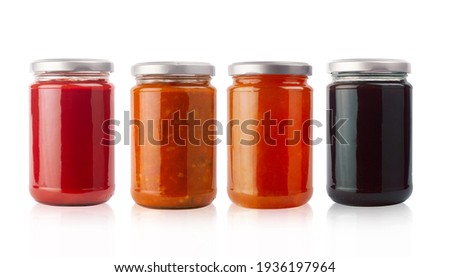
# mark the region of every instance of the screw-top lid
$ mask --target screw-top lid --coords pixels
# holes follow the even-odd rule
[[[242,62],[234,63],[229,66],[229,75],[233,76],[240,75],[257,75],[262,74],[285,75],[305,75],[309,76],[312,75],[312,68],[309,64],[301,62],[285,62],[263,61],[259,61],[255,62]]]
[[[133,76],[146,75],[207,75],[214,76],[215,72],[214,66],[208,63],[194,62],[145,62],[136,64],[132,67],[131,71]]]
[[[49,72],[87,72],[91,71],[96,72],[113,72],[113,64],[107,60],[97,59],[44,59],[35,61],[31,65],[31,70],[36,73]]]
[[[328,72],[331,73],[351,72],[366,73],[410,73],[411,69],[409,63],[403,60],[391,59],[342,59],[333,61],[328,64]]]

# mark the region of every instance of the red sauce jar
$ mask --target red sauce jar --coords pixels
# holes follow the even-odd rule
[[[31,85],[30,168],[30,191],[35,200],[42,203],[54,205],[91,205],[105,202],[111,197],[114,191],[114,152],[113,147],[109,142],[109,133],[105,133],[102,129],[104,123],[113,118],[113,87],[108,80],[109,74],[113,68],[113,64],[105,60],[51,59],[36,61],[31,65],[36,77],[35,83]]]
[[[309,124],[312,114],[312,88],[308,85],[307,80],[312,71],[311,66],[305,63],[289,62],[246,62],[232,64],[228,71],[233,77],[234,84],[228,89],[229,113],[229,133],[230,131],[228,194],[231,200],[238,205],[250,208],[286,208],[299,206],[305,204],[312,195],[312,144],[304,138],[309,135]]]

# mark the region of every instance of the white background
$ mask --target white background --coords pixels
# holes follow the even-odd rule
[[[450,188],[449,177],[448,118],[450,98],[448,79],[450,18],[446,1],[243,1],[60,1],[27,1],[16,0],[0,2],[0,102],[1,124],[0,149],[0,276],[7,276],[114,276],[113,264],[148,264],[154,262],[212,262],[254,265],[258,261],[335,261],[337,270],[332,276],[391,276],[395,274],[432,273],[443,277],[448,269],[450,227],[448,221]],[[326,169],[325,143],[314,147],[314,194],[310,203],[300,208],[274,211],[247,210],[232,205],[226,194],[226,147],[222,143],[218,148],[218,196],[211,206],[195,210],[170,211],[145,209],[135,205],[130,196],[130,147],[121,144],[116,147],[116,194],[107,204],[82,208],[58,208],[37,204],[28,193],[29,84],[34,80],[29,70],[30,62],[39,58],[106,58],[114,62],[116,69],[110,80],[116,85],[116,118],[123,121],[123,110],[129,110],[129,89],[135,84],[129,69],[136,62],[173,60],[210,62],[215,65],[217,73],[212,82],[218,89],[218,119],[226,123],[226,89],[231,83],[226,66],[235,61],[264,60],[304,61],[312,64],[314,73],[309,82],[314,89],[314,118],[325,122],[325,87],[332,80],[326,71],[326,63],[333,59],[362,57],[406,59],[411,62],[413,71],[409,78],[414,87],[414,193],[404,204],[382,208],[353,208],[332,204],[325,191]],[[326,130],[322,127],[315,130],[315,135],[324,138]]]

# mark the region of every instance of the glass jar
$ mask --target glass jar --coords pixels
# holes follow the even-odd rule
[[[105,202],[111,197],[114,191],[114,148],[109,142],[109,133],[105,133],[103,129],[103,123],[114,118],[113,86],[108,81],[109,74],[113,69],[112,63],[104,60],[74,59],[50,59],[36,61],[31,65],[37,79],[31,86],[31,129],[30,188],[31,194],[36,201],[47,204],[56,205],[91,205]]]
[[[307,84],[307,80],[311,73],[311,66],[305,63],[287,62],[244,62],[232,64],[229,68],[229,74],[233,76],[234,84],[228,89],[229,111],[229,164],[228,195],[233,202],[241,206],[251,208],[285,208],[299,206],[306,203],[312,195],[312,148],[310,142],[307,138],[312,111],[312,88]]]
[[[139,205],[154,208],[193,208],[205,206],[211,203],[216,196],[215,146],[216,142],[214,129],[215,121],[215,98],[216,90],[210,83],[211,78],[214,74],[214,66],[205,63],[165,62],[137,63],[132,69],[132,73],[136,78],[137,83],[131,92],[132,117],[133,121],[132,138],[132,196]]]
[[[333,83],[328,86],[328,183],[327,188],[329,196],[335,201],[342,204],[360,206],[375,206],[396,204],[404,201],[412,194],[412,146],[411,141],[412,109],[412,87],[406,80],[407,75],[410,71],[410,64],[401,60],[371,59],[350,59],[333,61],[329,65],[329,70],[333,78]]]

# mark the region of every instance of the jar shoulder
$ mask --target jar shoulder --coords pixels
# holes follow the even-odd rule
[[[90,80],[86,81],[64,81],[52,80],[50,81],[43,81],[35,82],[30,85],[30,89],[33,91],[37,90],[54,89],[68,90],[72,89],[93,88],[102,88],[106,90],[114,90],[114,85],[107,81],[94,81]]]
[[[412,86],[409,82],[405,81],[372,81],[368,80],[370,81],[343,81],[330,83],[327,87],[328,89],[341,88],[351,88],[370,87],[401,87],[412,88]]]
[[[160,93],[180,92],[189,93],[215,93],[217,88],[211,85],[203,86],[205,85],[190,85],[176,84],[178,85],[172,84],[138,84],[131,88],[131,91],[134,93],[159,92]]]

